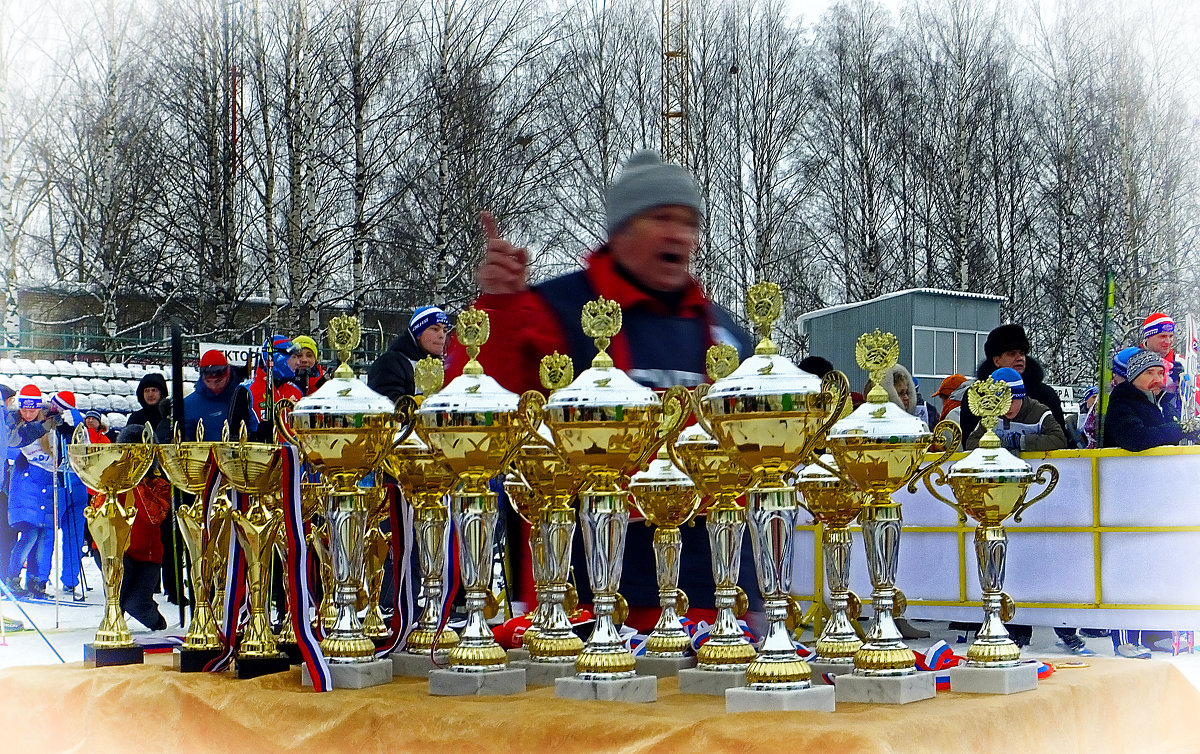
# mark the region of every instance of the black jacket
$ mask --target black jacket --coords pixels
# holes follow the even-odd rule
[[[387,350],[372,363],[367,374],[367,383],[372,389],[394,401],[404,395],[414,395],[416,391],[414,376],[414,362],[429,355],[416,341],[407,329],[395,337]]]
[[[1021,376],[1025,386],[1026,395],[1047,407],[1062,427],[1067,425],[1062,409],[1061,401],[1056,391],[1044,383],[1044,370],[1036,359],[1026,355],[1025,369]],[[970,411],[968,403],[965,399],[961,405],[960,424],[964,437],[968,437],[978,424],[978,417]],[[998,369],[990,359],[986,359],[978,365],[976,376],[980,380],[989,378]]]
[[[131,414],[127,420],[127,424],[149,425],[153,430],[157,431],[164,420],[169,420],[169,408],[170,404],[166,402],[168,395],[167,382],[161,373],[146,373],[141,379],[137,388],[136,395],[141,408]],[[144,390],[148,387],[158,387],[162,396],[159,403],[153,406],[148,405],[144,397]]]
[[[1130,382],[1124,382],[1114,387],[1109,397],[1104,422],[1104,447],[1119,447],[1129,451],[1136,452],[1160,446],[1177,444],[1184,436],[1183,430],[1166,415],[1161,407],[1153,402]]]

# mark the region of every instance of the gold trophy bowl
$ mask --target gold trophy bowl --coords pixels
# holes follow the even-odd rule
[[[236,441],[229,440],[229,425],[225,424],[223,440],[213,445],[214,456],[219,469],[232,487],[243,494],[259,497],[278,497],[282,482],[281,462],[277,452],[279,446],[272,443],[249,442],[246,438],[245,424],[241,426],[240,438]]]

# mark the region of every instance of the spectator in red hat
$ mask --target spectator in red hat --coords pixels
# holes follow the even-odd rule
[[[64,420],[56,427],[57,453],[59,469],[55,476],[55,503],[58,510],[58,527],[62,534],[60,545],[60,578],[62,589],[77,599],[82,599],[83,593],[76,594],[80,581],[81,562],[87,551],[86,522],[84,510],[88,502],[88,490],[66,459],[66,445],[72,441],[73,428],[84,420],[77,408],[75,396],[71,391],[60,391],[50,400],[51,408],[58,409]]]
[[[19,390],[17,413],[8,437],[7,455],[12,467],[7,518],[17,537],[7,564],[7,577],[10,588],[41,598],[45,598],[53,551],[54,527],[53,495],[56,434],[54,429],[62,419],[56,407],[44,400],[41,391],[31,383]],[[26,573],[23,591],[19,578],[23,569]]]
[[[1159,403],[1165,416],[1172,421],[1178,423],[1181,413],[1181,402],[1179,391],[1184,366],[1173,350],[1173,341],[1175,326],[1173,319],[1164,313],[1155,312],[1149,315],[1144,321],[1142,331],[1142,348],[1156,354],[1163,360],[1164,374],[1163,385]]]
[[[212,348],[202,355],[199,364],[200,375],[193,391],[184,398],[185,417],[181,437],[187,441],[195,440],[198,421],[203,420],[203,441],[219,441],[238,385],[232,375],[232,369],[221,351]]]

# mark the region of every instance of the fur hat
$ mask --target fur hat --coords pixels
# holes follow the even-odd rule
[[[685,206],[694,210],[700,215],[704,215],[700,194],[692,175],[680,166],[662,162],[659,153],[653,150],[643,150],[632,155],[625,164],[621,174],[608,190],[606,205],[606,223],[609,236],[616,232],[637,215],[657,207],[673,205]]]
[[[1024,328],[1017,324],[1004,324],[990,331],[984,343],[985,356],[989,361],[994,358],[1012,350],[1020,350],[1027,355],[1031,349],[1030,344]]]
[[[1172,318],[1165,314],[1161,313],[1151,313],[1144,321],[1142,332],[1142,336],[1143,340],[1155,335],[1163,333],[1173,333],[1175,329],[1175,324]]]
[[[1129,382],[1135,381],[1137,377],[1149,369],[1155,367],[1164,368],[1164,360],[1159,354],[1143,349],[1139,349],[1137,353],[1130,357],[1127,369],[1127,378]]]
[[[1011,390],[1013,400],[1023,399],[1026,395],[1026,391],[1022,376],[1014,369],[1005,367],[998,369],[992,373],[991,377],[994,381],[1006,383]]]
[[[41,408],[43,400],[43,395],[40,389],[35,385],[31,383],[26,385],[20,389],[17,396],[18,408],[22,409]]]

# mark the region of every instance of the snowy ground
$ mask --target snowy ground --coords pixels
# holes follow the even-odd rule
[[[84,643],[92,640],[103,614],[102,582],[93,562],[86,560],[87,580],[93,587],[84,603],[73,603],[68,593],[61,605],[22,602],[18,604],[29,616],[22,615],[15,604],[7,599],[0,599],[0,612],[7,618],[14,618],[25,623],[25,630],[8,633],[0,643],[0,667],[55,664],[59,662],[55,649],[64,662],[82,662]],[[1023,651],[1024,656],[1038,658],[1054,662],[1087,660],[1072,655],[1056,644],[1056,636],[1050,628],[1035,627],[1032,644]],[[913,625],[930,631],[931,638],[907,642],[911,647],[922,652],[939,639],[945,639],[956,654],[965,655],[966,645],[956,643],[959,633],[949,630],[946,623],[915,621]],[[178,607],[168,603],[159,594],[160,608],[170,625],[165,631],[153,633],[146,630],[127,615],[134,638],[164,635],[182,636],[183,632],[178,623]],[[1200,688],[1200,653],[1174,657],[1168,652],[1154,651],[1152,660],[1174,663],[1194,685]],[[1113,657],[1112,643],[1108,638],[1086,638],[1087,645],[1100,656]],[[45,639],[30,627],[30,619],[45,635]],[[1127,662],[1145,662],[1131,659]]]

